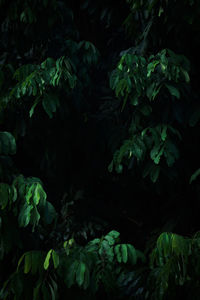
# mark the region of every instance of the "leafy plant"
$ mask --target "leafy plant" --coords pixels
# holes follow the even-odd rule
[[[160,51],[156,56],[152,55],[147,59],[144,57],[128,53],[123,55],[117,67],[111,75],[110,82],[111,88],[115,90],[116,96],[123,101],[122,108],[123,110],[129,99],[131,107],[133,105],[132,114],[132,121],[129,128],[130,138],[124,141],[120,149],[115,152],[113,160],[108,168],[111,172],[114,165],[117,172],[121,172],[123,167],[123,161],[129,161],[136,158],[138,162],[144,161],[147,155],[147,153],[154,163],[149,163],[147,167],[144,171],[143,176],[145,177],[149,174],[152,181],[156,182],[158,178],[160,170],[160,162],[163,155],[167,164],[170,168],[179,157],[179,152],[173,134],[181,140],[181,133],[169,124],[165,123],[151,124],[152,115],[156,114],[157,104],[153,102],[161,102],[162,98],[166,99],[170,97],[172,102],[176,98],[180,98],[180,89],[183,81],[189,82],[189,62],[183,55],[177,55],[169,49]],[[160,118],[160,122],[165,121]],[[166,94],[168,90],[170,95]]]

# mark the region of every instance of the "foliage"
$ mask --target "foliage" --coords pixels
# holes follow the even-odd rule
[[[189,62],[183,55],[177,55],[169,49],[160,51],[157,55],[151,55],[147,60],[145,57],[127,53],[123,55],[117,67],[111,75],[110,84],[115,91],[116,96],[123,100],[122,108],[123,110],[128,100],[133,107],[133,112],[132,123],[129,128],[130,138],[124,141],[123,145],[115,153],[109,169],[112,171],[113,164],[118,172],[122,172],[122,162],[125,158],[127,162],[136,158],[138,162],[145,160],[147,153],[153,162],[148,162],[148,166],[144,168],[143,177],[149,176],[154,183],[158,178],[160,170],[160,161],[163,156],[170,168],[179,157],[179,152],[173,136],[177,137],[181,140],[181,135],[179,131],[166,122],[162,116],[157,121],[155,117],[157,106],[154,102],[169,101],[175,101],[175,98],[180,99],[180,90],[184,88],[183,81],[189,82]],[[155,121],[159,122],[156,125]]]
[[[0,213],[0,270],[0,299],[64,299],[68,297],[74,299],[126,299],[149,300],[198,299],[200,291],[199,228],[199,137],[200,106],[199,101],[199,42],[200,18],[199,1],[136,0],[82,1],[58,0],[8,1],[0,0]]]
[[[69,288],[75,284],[85,290],[87,289],[89,294],[94,294],[98,290],[100,285],[103,283],[109,292],[113,292],[115,287],[115,282],[117,275],[123,271],[125,264],[129,263],[134,266],[139,258],[144,259],[144,255],[129,244],[119,244],[119,233],[116,231],[111,231],[100,239],[98,238],[91,241],[83,247],[81,247],[75,243],[74,238],[64,242],[63,247],[57,250],[51,249],[47,252],[46,257],[44,252],[38,251],[30,251],[23,254],[18,262],[17,270],[4,285],[1,291],[1,299],[5,299],[14,293],[16,299],[25,296],[27,292],[25,286],[23,289],[23,281],[28,280],[33,283],[29,287],[29,297],[35,299],[41,295],[46,299],[56,299],[60,293],[58,289],[58,282],[63,281],[65,285]],[[13,290],[13,285],[17,280],[22,287],[19,292],[18,288]],[[34,278],[34,274],[38,274],[39,280],[35,282]]]

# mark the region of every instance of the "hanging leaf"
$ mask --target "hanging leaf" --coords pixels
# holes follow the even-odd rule
[[[31,252],[29,252],[25,254],[24,267],[24,273],[26,274],[30,272],[32,264],[32,257]]]
[[[168,126],[164,125],[161,133],[161,137],[162,141],[165,141],[167,136],[167,127]]]
[[[56,211],[52,204],[48,201],[47,200],[44,208],[44,214],[43,219],[46,224],[51,224],[56,217],[57,215]]]
[[[40,217],[40,215],[38,211],[36,206],[34,206],[33,211],[32,209],[30,223],[33,227],[32,226],[32,231],[33,233],[35,229],[35,225],[36,227],[39,223]]]
[[[16,143],[15,139],[11,133],[4,131],[6,132],[0,132],[0,154],[3,155],[14,155],[16,152]]]
[[[136,264],[137,260],[137,254],[135,249],[132,245],[128,244],[127,243],[128,256],[128,260],[134,265]]]
[[[33,208],[33,205],[29,205],[26,203],[25,203],[20,210],[19,216],[18,218],[19,226],[21,227],[25,227],[29,224],[31,217],[31,212]]]
[[[117,260],[120,264],[122,261],[122,256],[121,249],[121,245],[116,245],[114,249],[115,253],[117,257]]]
[[[76,271],[76,281],[80,287],[81,285],[82,287],[84,280],[85,273],[86,269],[86,266],[84,262],[80,261]]]
[[[180,98],[180,94],[179,90],[175,87],[171,85],[167,84],[165,84],[165,85],[169,91],[171,95],[177,97],[179,100]]]
[[[54,267],[55,268],[57,268],[59,264],[59,256],[56,251],[53,250],[52,252],[52,256]]]
[[[77,270],[80,264],[81,263],[77,260],[75,260],[72,264],[71,262],[67,270],[66,271],[66,275],[64,279],[67,287],[69,288],[74,284],[75,284],[77,274]],[[79,275],[80,277],[80,274]],[[80,281],[80,278],[79,279]]]
[[[127,263],[128,259],[128,255],[127,246],[126,244],[122,244],[121,246],[122,260],[123,263]]]
[[[45,111],[51,119],[53,117],[53,113],[57,111],[56,110],[59,105],[59,101],[57,95],[53,94],[46,94],[43,99],[42,102],[43,107]]]
[[[53,249],[52,249],[50,250],[49,250],[46,256],[44,263],[44,269],[47,270],[49,266],[49,263]]]
[[[5,209],[9,202],[10,195],[10,191],[11,189],[9,185],[4,183],[0,183],[0,203],[1,209]]]
[[[36,183],[34,190],[33,201],[35,205],[38,205],[40,200],[40,193],[44,191],[43,190],[42,186],[38,183]]]
[[[153,166],[155,167],[151,170],[150,175],[150,177],[153,183],[155,183],[157,180],[159,176],[160,172],[160,166]]]
[[[40,97],[37,97],[37,98],[31,108],[29,112],[30,119],[32,116],[33,116],[35,108],[38,104],[40,101]],[[33,91],[33,96],[37,95],[35,94],[37,93]]]
[[[196,179],[200,174],[200,168],[196,170],[192,175],[189,182],[190,182],[190,185],[195,179],[196,181]]]

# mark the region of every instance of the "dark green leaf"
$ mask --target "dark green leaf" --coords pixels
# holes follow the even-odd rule
[[[179,100],[180,98],[180,93],[178,89],[172,85],[166,84],[165,85],[168,89],[171,95],[177,97]]]

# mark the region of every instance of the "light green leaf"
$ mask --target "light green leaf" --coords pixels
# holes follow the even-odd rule
[[[19,225],[21,227],[25,227],[29,224],[31,216],[31,212],[33,208],[33,205],[28,205],[26,202],[22,207],[20,211],[18,219]]]
[[[105,239],[108,241],[109,245],[114,245],[115,243],[115,239],[112,237],[108,235],[107,236],[106,234]]]
[[[40,193],[42,189],[41,185],[38,183],[37,182],[34,190],[33,201],[35,205],[38,205],[40,200]]]
[[[59,255],[57,254],[58,253],[53,250],[52,252],[52,256],[54,267],[55,268],[57,268],[59,264]]]
[[[154,61],[148,64],[147,69],[147,77],[150,77],[152,72],[154,72],[154,71],[156,67],[159,63],[159,61],[157,60]]]
[[[168,126],[164,125],[161,133],[161,137],[162,141],[165,141],[167,136],[167,127]]]
[[[35,184],[30,185],[32,186],[28,185],[27,185],[25,190],[26,190],[25,198],[28,205],[29,203],[30,205],[30,201],[34,192],[35,186]]]
[[[127,263],[128,259],[128,255],[127,246],[126,244],[122,244],[121,247],[122,259],[123,263]]]
[[[117,260],[120,264],[122,261],[121,246],[122,245],[116,245],[114,249],[115,253],[117,257]]]
[[[115,239],[115,240],[119,238],[120,234],[120,233],[114,230],[111,231],[106,235],[109,236]]]
[[[44,263],[44,269],[47,270],[49,266],[49,263],[53,249],[52,249],[50,250],[49,250],[46,256]]]

